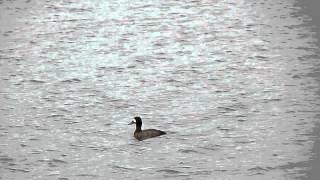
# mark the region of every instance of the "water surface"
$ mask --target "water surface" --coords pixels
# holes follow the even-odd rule
[[[161,0],[76,1],[70,0],[51,2],[47,1],[12,1],[0,0],[0,9],[0,179],[181,179],[291,179],[303,177],[307,167],[301,165],[312,157],[313,138],[312,130],[320,115],[319,85],[312,74],[319,65],[318,51],[312,26],[306,24],[311,21],[310,17],[302,14],[295,0],[258,1],[238,0],[229,1],[223,0],[189,1]],[[135,127],[126,126],[137,115],[142,117],[145,128],[155,128],[167,131],[168,135],[140,142],[131,137]]]

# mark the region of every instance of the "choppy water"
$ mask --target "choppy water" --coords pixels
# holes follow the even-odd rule
[[[312,129],[320,117],[319,85],[312,74],[319,65],[318,48],[315,44],[312,27],[305,24],[311,19],[301,14],[295,0],[205,0],[201,1],[141,0],[78,1],[74,0],[48,1],[14,1],[0,0],[0,159],[0,179],[6,180],[15,179],[215,179],[289,179],[302,177],[306,167],[300,165],[312,157]],[[167,131],[168,135],[140,142],[131,137],[135,128],[127,125],[137,114],[143,118],[145,128],[155,128]]]

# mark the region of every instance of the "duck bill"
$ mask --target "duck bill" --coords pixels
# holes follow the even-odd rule
[[[127,125],[131,125],[136,123],[133,121],[131,122]]]

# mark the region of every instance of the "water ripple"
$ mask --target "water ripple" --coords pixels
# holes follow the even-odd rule
[[[316,81],[319,74],[317,70],[319,64],[313,28],[308,25],[309,20],[292,1],[218,1],[214,0],[202,1],[126,1],[122,0],[97,2],[89,1],[61,1],[53,3],[49,1],[0,1],[0,40],[0,65],[0,116],[2,121],[0,127],[0,161],[3,171],[0,178],[7,179],[113,179],[222,179],[273,178],[284,179],[299,176],[299,168],[293,168],[310,157],[313,137],[310,132],[319,118],[319,87]],[[137,142],[132,136],[134,128],[127,125],[137,115],[143,118],[143,129],[153,128],[165,130],[168,135],[147,141]]]

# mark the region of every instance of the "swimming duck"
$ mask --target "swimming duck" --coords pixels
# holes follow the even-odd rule
[[[134,132],[134,136],[137,140],[141,141],[146,139],[155,137],[166,134],[166,132],[154,129],[150,129],[142,130],[141,131],[142,121],[140,117],[134,117],[135,121],[130,122],[128,125],[136,124],[136,130]]]

